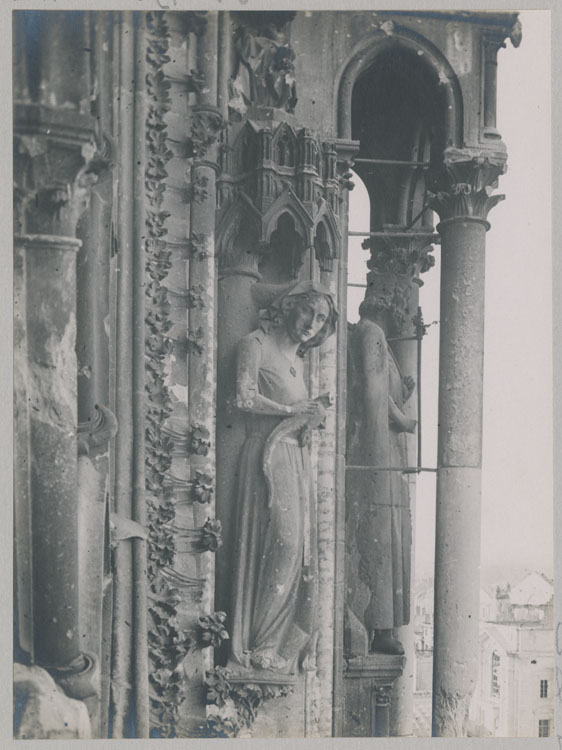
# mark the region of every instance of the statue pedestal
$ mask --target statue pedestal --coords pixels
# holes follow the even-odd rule
[[[256,738],[296,738],[305,736],[305,675],[288,675],[266,676],[255,674],[251,676],[235,676],[230,679],[231,684],[242,687],[247,686],[258,686],[264,691],[264,699],[259,707],[251,729],[251,737]],[[290,692],[286,695],[279,695],[278,691],[284,688],[289,688]],[[277,694],[269,698],[267,696],[268,691],[273,691]]]
[[[392,691],[395,681],[402,673],[404,662],[404,656],[379,654],[370,654],[348,659],[344,675],[344,720],[343,737],[379,737],[390,736],[390,708]]]

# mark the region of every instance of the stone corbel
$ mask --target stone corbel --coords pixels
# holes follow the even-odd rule
[[[348,190],[353,190],[354,184],[351,178],[352,177],[351,170],[353,166],[353,158],[359,150],[361,142],[347,139],[337,139],[333,142],[333,146],[337,154],[336,169],[336,176],[341,191]]]
[[[86,422],[78,424],[78,455],[91,455],[102,447],[106,447],[109,442],[115,435],[118,429],[117,420],[113,413],[109,408],[102,405],[96,405],[94,414],[92,419]]]
[[[498,183],[498,179],[506,170],[506,154],[479,152],[468,150],[446,149],[441,169],[428,173],[428,195],[430,199],[430,207],[439,214],[442,223],[453,220],[464,219],[482,222],[488,228],[487,216],[490,210],[506,196],[499,194],[492,194]]]

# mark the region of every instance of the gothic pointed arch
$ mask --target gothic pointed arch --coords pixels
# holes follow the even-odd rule
[[[290,215],[294,222],[295,230],[302,238],[306,249],[313,244],[313,237],[312,230],[314,221],[302,202],[288,184],[264,214],[262,220],[262,234],[263,240],[268,244],[271,240],[272,233],[277,229],[278,222],[281,215],[286,214]]]
[[[339,257],[341,244],[341,231],[337,220],[331,207],[325,199],[320,199],[318,206],[318,210],[315,216],[313,230],[315,254],[322,271],[332,271],[334,260]]]
[[[273,148],[272,151],[273,159],[279,167],[284,167],[295,168],[297,161],[297,136],[293,128],[286,122],[282,122],[274,133],[272,141]]]
[[[216,253],[219,260],[219,265],[222,269],[243,264],[243,256],[255,256],[258,252],[262,235],[262,218],[260,213],[246,193],[240,191],[218,222],[216,232]]]
[[[251,120],[247,120],[236,136],[232,145],[232,173],[238,175],[242,175],[252,171],[257,167],[259,150],[258,147],[258,135],[259,129]]]

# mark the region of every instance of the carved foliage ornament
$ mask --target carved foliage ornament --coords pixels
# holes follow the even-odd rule
[[[207,707],[207,721],[192,731],[191,736],[203,738],[218,737],[237,737],[250,731],[257,717],[259,710],[263,703],[274,698],[289,695],[292,691],[291,686],[280,684],[258,684],[250,682],[241,682],[232,680],[231,670],[218,666],[206,672],[205,680]]]
[[[464,217],[470,217],[486,221],[489,211],[505,197],[500,194],[492,194],[498,183],[498,179],[506,170],[505,158],[479,155],[472,155],[468,152],[448,148],[441,168],[428,173],[428,196],[430,200],[430,207],[439,214],[441,221]]]
[[[219,110],[209,106],[199,106],[193,108],[190,125],[190,137],[187,144],[187,155],[193,157],[200,159],[205,157],[209,148],[219,140],[220,134],[226,125]]]
[[[399,334],[409,313],[410,292],[414,283],[422,284],[418,279],[419,274],[427,271],[435,265],[434,257],[430,254],[432,247],[428,238],[416,236],[409,239],[388,237],[367,240],[362,247],[373,247],[371,257],[367,264],[371,270],[367,276],[367,288],[365,299],[361,304],[360,312],[367,315],[369,311],[375,312],[389,311],[394,334]]]
[[[168,333],[172,325],[167,287],[163,283],[171,266],[171,253],[164,238],[167,234],[166,221],[169,214],[162,209],[167,175],[167,164],[173,156],[166,143],[168,134],[165,116],[170,107],[169,83],[162,74],[162,66],[169,60],[168,47],[169,32],[162,13],[147,13],[147,87],[148,101],[146,125],[147,161],[145,174],[146,216],[146,297],[145,314],[146,336],[146,385],[147,403],[145,415],[146,433],[145,473],[148,496],[148,571],[150,604],[149,633],[151,724],[160,736],[174,736],[179,714],[179,708],[185,697],[184,677],[178,668],[193,643],[193,637],[181,627],[177,617],[178,605],[191,589],[200,590],[200,584],[176,575],[172,568],[176,557],[175,503],[169,488],[169,472],[174,443],[166,433],[165,427],[172,410],[171,396],[166,383],[166,362],[173,345]]]
[[[88,205],[91,187],[98,180],[99,164],[103,161],[93,140],[79,144],[65,141],[64,137],[54,140],[48,135],[15,135],[14,173],[17,177],[14,212],[16,233],[51,234],[65,236],[74,236],[78,220]]]

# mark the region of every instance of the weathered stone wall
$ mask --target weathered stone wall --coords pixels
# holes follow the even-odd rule
[[[458,140],[453,145],[477,148],[483,145],[490,145],[490,139],[485,136],[485,127],[482,89],[484,58],[484,39],[492,39],[494,35],[507,37],[515,23],[515,15],[511,18],[505,13],[501,19],[481,19],[482,27],[475,25],[475,14],[424,13],[424,15],[386,12],[333,12],[310,11],[297,13],[291,27],[291,42],[296,54],[295,64],[299,98],[295,113],[301,123],[327,134],[344,136],[338,124],[338,98],[345,70],[349,63],[368,59],[376,47],[396,43],[418,47],[420,56],[432,57],[442,83],[458,81],[458,95],[452,103],[456,110],[452,116],[459,121]],[[520,32],[517,26],[513,32],[515,42]],[[499,136],[494,134],[492,141]]]

